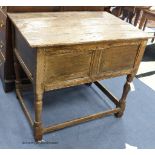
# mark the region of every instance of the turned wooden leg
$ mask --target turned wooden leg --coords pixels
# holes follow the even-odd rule
[[[117,117],[121,117],[123,115],[125,108],[126,104],[126,100],[128,93],[130,90],[130,83],[132,82],[133,78],[133,77],[131,74],[127,76],[127,80],[124,86],[122,96],[120,100],[119,99],[119,104],[115,107],[120,107],[121,109],[121,111],[120,111],[114,115]]]
[[[36,93],[35,96],[35,115],[34,130],[34,136],[36,141],[41,141],[42,139],[42,134],[43,136],[42,129],[42,118],[41,120],[42,112],[42,105],[43,93]]]
[[[14,53],[14,61],[15,75],[16,78],[15,79],[15,83],[16,95],[17,99],[18,98],[17,93],[18,90],[19,92],[22,88],[22,83],[20,75],[21,67]]]

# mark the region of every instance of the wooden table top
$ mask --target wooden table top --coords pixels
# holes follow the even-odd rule
[[[61,45],[66,45],[79,44],[96,42],[109,41],[127,40],[134,39],[141,39],[148,38],[148,35],[142,31],[130,24],[106,12],[53,12],[51,13],[10,13],[8,14],[10,18],[14,24],[24,37],[31,47],[43,47]]]

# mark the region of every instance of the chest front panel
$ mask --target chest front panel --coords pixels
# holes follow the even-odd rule
[[[136,57],[138,54],[140,43],[138,42],[133,43],[128,42],[130,43],[113,43],[109,45],[107,44],[96,44],[88,46],[88,45],[85,46],[81,45],[69,47],[65,47],[49,48],[43,50],[45,53],[45,64],[44,68],[45,72],[45,83],[66,83],[67,81],[78,80],[76,79],[88,78],[90,81],[94,81],[105,77],[110,74],[114,76],[117,76],[121,71],[121,75],[131,72],[134,68],[135,60],[136,62]]]
[[[90,77],[91,65],[92,60],[93,52],[92,50],[79,49],[79,50],[76,48],[65,48],[61,49],[49,49],[45,50],[45,75],[46,73],[45,81],[52,81],[53,83],[55,82],[62,81],[71,80],[79,78]]]

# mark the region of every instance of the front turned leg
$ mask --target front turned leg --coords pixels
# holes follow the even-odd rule
[[[35,102],[34,100],[35,104],[35,116],[34,129],[34,133],[35,141],[37,141],[37,142],[42,140],[42,134],[43,136],[42,127],[42,118],[41,120],[42,112],[42,106],[43,100],[42,102],[43,97],[43,93],[38,93],[40,94],[36,93],[35,96]]]
[[[131,83],[133,79],[133,75],[129,74],[126,79],[127,79],[123,89],[122,97],[121,98],[119,101],[119,104],[115,107],[118,107],[122,110],[120,111],[114,115],[117,117],[121,117],[123,115],[126,105],[126,100],[128,93],[130,90],[130,83]]]

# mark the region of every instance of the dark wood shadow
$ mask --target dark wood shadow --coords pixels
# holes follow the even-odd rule
[[[144,55],[142,61],[145,61],[143,62],[148,61],[155,61],[155,44],[149,44],[151,45],[147,45],[147,47],[146,47]]]
[[[155,74],[155,71],[152,71],[144,73],[137,75],[136,74],[136,78],[147,77],[145,76],[150,76]]]

